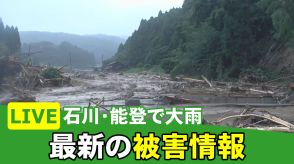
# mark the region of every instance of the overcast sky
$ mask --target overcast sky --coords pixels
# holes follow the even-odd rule
[[[166,11],[174,7],[181,7],[184,0],[0,0],[0,16],[5,24],[18,26],[19,31],[39,31],[62,32],[78,34],[103,34],[123,36],[129,36],[136,29],[137,29],[142,18],[148,19],[152,16],[157,16],[159,10]]]

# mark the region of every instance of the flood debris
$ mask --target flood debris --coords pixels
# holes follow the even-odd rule
[[[108,64],[103,67],[103,71],[108,72],[119,72],[124,70],[128,67],[127,66],[120,62],[116,61],[114,62],[112,62]]]
[[[125,106],[140,106],[141,104],[140,100],[138,99],[128,99],[126,100],[125,101]]]
[[[202,79],[208,84],[210,88],[213,88],[213,86],[211,82],[203,75],[201,75]]]
[[[94,80],[95,78],[96,77],[92,74],[81,72],[76,72],[74,75],[75,78],[79,78],[84,79]]]
[[[194,101],[191,99],[184,98],[176,95],[167,95],[160,97],[161,101],[165,104],[175,105],[178,104],[187,104],[192,103],[196,103],[198,102]]]
[[[51,67],[50,67],[43,69],[41,73],[41,77],[44,84],[43,85],[43,86],[48,87],[57,87],[68,86],[72,86],[71,82],[71,78],[66,76],[63,76],[61,71],[63,67],[59,68],[59,69]]]
[[[294,131],[294,126],[293,124],[282,119],[266,111],[267,110],[258,111],[253,108],[248,108],[250,109],[246,109],[239,114],[235,115],[232,115],[221,118],[218,120],[214,122],[211,123],[214,125],[229,125],[234,127],[243,128],[253,129],[262,130],[267,130],[285,132],[289,132],[293,133]]]
[[[231,121],[230,126],[259,129],[264,128],[265,130],[278,129],[291,132],[290,126],[285,126],[269,119],[268,115],[272,115],[283,120],[288,120],[294,121],[291,116],[294,104],[291,103],[291,97],[293,90],[288,84],[274,83],[251,83],[240,80],[232,82],[216,81],[211,80],[204,76],[198,79],[194,78],[181,76],[172,78],[168,75],[163,74],[159,75],[140,73],[136,73],[92,72],[79,71],[74,73],[71,77],[75,85],[71,87],[45,89],[41,89],[40,93],[36,94],[39,101],[57,101],[64,105],[80,105],[100,107],[106,111],[108,111],[112,105],[133,106],[155,107],[162,106],[170,107],[174,105],[179,106],[203,106],[205,110],[204,117],[208,123],[212,123],[218,121],[219,116],[232,108],[235,112],[229,112],[230,116],[237,115],[239,116],[226,119],[214,124],[219,125],[225,125]],[[272,113],[263,113],[259,111],[252,113],[248,111],[240,116],[239,110],[246,108],[253,108],[265,110]],[[235,122],[231,120],[239,120]],[[286,110],[287,114],[284,114]]]
[[[36,97],[33,96],[30,92],[22,90],[19,89],[10,85],[5,84],[1,84],[0,87],[0,104],[8,104],[10,102],[34,102],[36,101]]]
[[[3,98],[0,103],[3,104],[7,103],[11,101],[35,101],[35,98],[32,96],[31,91],[38,90],[43,87],[59,87],[67,85],[71,85],[71,81],[70,77],[63,76],[61,70],[62,68],[43,67],[37,66],[26,65],[16,58],[6,57],[2,57],[4,58],[0,58],[1,69],[0,70],[0,89],[3,91],[0,93],[5,93],[10,96]]]
[[[94,107],[92,106],[97,107],[103,109],[105,110],[103,111],[110,111],[106,108],[105,103],[105,98],[103,97],[102,99],[96,98],[90,98],[88,101],[88,107]]]
[[[178,101],[181,94],[182,95],[189,94],[189,96],[180,97],[183,99],[187,99],[194,103],[200,102],[199,103],[211,103],[211,102],[218,103],[259,103],[264,104],[262,103],[271,104],[285,104],[293,102],[294,95],[293,92],[293,88],[289,87],[286,85],[276,85],[270,84],[266,82],[262,83],[250,83],[242,81],[232,82],[209,81],[205,76],[201,76],[202,80],[190,78],[182,77],[176,77],[176,81],[180,81],[184,82],[183,87],[183,92],[174,98],[174,101]],[[207,102],[202,99],[196,98],[202,96],[200,95],[209,97]]]
[[[6,82],[8,81],[18,74],[21,70],[22,69],[20,63],[10,58],[6,57],[2,57],[1,59],[0,57],[0,63],[1,67],[0,72],[0,82],[1,84]]]

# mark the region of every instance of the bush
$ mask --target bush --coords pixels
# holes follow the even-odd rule
[[[61,76],[60,71],[58,69],[54,68],[48,68],[42,72],[42,76],[47,79],[60,78]]]

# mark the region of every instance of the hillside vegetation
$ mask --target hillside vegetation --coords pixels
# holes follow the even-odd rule
[[[181,8],[176,8],[164,13],[160,12],[156,18],[152,17],[148,20],[142,20],[138,29],[128,39],[125,44],[121,44],[114,58],[104,63],[106,64],[111,61],[119,61],[131,68],[136,67],[142,67],[148,69],[159,65],[165,72],[173,75],[182,74],[194,76],[203,74],[210,78],[216,79],[239,78],[242,74],[257,70],[264,71],[260,63],[265,56],[269,55],[269,51],[273,49],[285,46],[290,47],[293,41],[294,13],[294,0],[190,0],[186,0]],[[265,71],[270,72],[270,70]]]
[[[13,26],[4,25],[1,18],[0,19],[0,57],[3,56],[14,55],[18,55],[20,51],[21,44],[19,35],[18,28]]]

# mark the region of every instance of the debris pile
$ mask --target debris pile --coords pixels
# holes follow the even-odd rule
[[[74,74],[74,77],[77,78],[91,80],[95,80],[95,76],[92,74],[82,72],[78,72]]]
[[[229,125],[234,127],[243,128],[253,129],[264,130],[276,131],[285,132],[289,132],[293,133],[294,131],[294,126],[293,124],[282,119],[274,115],[273,115],[266,111],[262,110],[263,111],[258,111],[253,108],[243,110],[240,114],[236,115],[232,115],[225,117],[222,118],[216,121],[211,123],[211,124],[216,125]]]
[[[0,72],[0,85],[1,95],[0,104],[5,104],[11,101],[35,101],[35,98],[31,96],[31,91],[37,90],[43,87],[60,87],[66,85],[71,85],[71,81],[70,77],[66,77],[62,75],[61,69],[58,69],[50,67],[43,67],[26,65],[21,62],[16,58],[6,57],[2,57],[4,58],[0,58],[0,63],[1,67]]]
[[[209,103],[220,103],[243,104],[258,104],[262,105],[271,104],[288,104],[294,101],[294,92],[290,84],[288,88],[287,85],[273,85],[269,83],[246,83],[241,81],[237,82],[227,82],[213,81],[209,81],[206,77],[202,76],[202,80],[182,77],[176,77],[175,81],[182,81],[181,86],[177,86],[178,91],[182,91],[178,94],[172,95],[162,95],[163,101],[165,101],[169,104],[177,104],[181,103],[185,104],[190,103],[198,104]]]
[[[228,116],[223,116],[215,122],[215,119],[209,121],[204,119],[204,123],[216,125],[225,125],[233,127],[253,129],[274,131],[294,133],[294,127],[293,122],[289,122],[269,112],[269,108],[289,108],[294,107],[294,85],[290,82],[282,83],[262,82],[254,83],[246,81],[231,82],[209,81],[205,76],[201,76],[202,79],[196,79],[184,77],[176,77],[175,80],[179,82],[178,85],[171,86],[171,89],[177,89],[179,93],[173,94],[161,94],[159,101],[166,105],[195,105],[221,109],[232,108],[234,109],[247,108],[240,113],[230,112]]]
[[[42,80],[43,82],[42,86],[47,87],[56,87],[69,86],[73,85],[71,83],[71,78],[62,75],[61,69],[58,69],[50,67],[49,68],[43,69],[41,73]]]
[[[108,72],[118,72],[126,69],[127,67],[127,66],[120,62],[119,62],[115,61],[117,62],[112,62],[104,66],[103,67],[103,71]]]
[[[63,104],[70,105],[76,104],[101,107],[106,113],[112,105],[119,105],[142,106],[151,108],[161,106],[170,107],[174,105],[179,106],[204,106],[204,117],[208,123],[219,125],[229,125],[235,127],[292,132],[293,117],[294,111],[292,111],[294,105],[290,103],[291,101],[290,95],[286,102],[285,98],[293,92],[293,88],[291,84],[273,83],[266,82],[260,83],[252,83],[241,81],[231,82],[211,81],[203,75],[200,79],[196,79],[184,77],[177,77],[174,81],[167,75],[141,74],[121,73],[106,73],[102,72],[98,73],[84,72],[80,71],[71,76],[75,85],[74,87],[56,88],[44,89],[45,93],[38,94],[38,99],[42,101],[58,101]],[[249,110],[241,112],[245,108]]]

